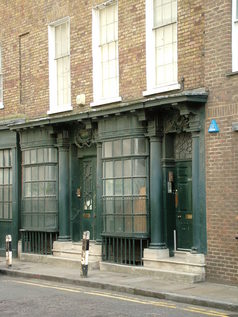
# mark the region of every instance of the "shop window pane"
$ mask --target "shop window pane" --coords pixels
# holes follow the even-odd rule
[[[25,183],[24,190],[25,188],[24,196],[27,197],[31,197],[31,183]]]
[[[43,199],[39,199],[39,212],[44,212],[45,210],[45,200]]]
[[[29,151],[24,151],[23,154],[23,163],[26,164],[30,164],[30,151],[28,150]]]
[[[53,182],[45,182],[45,195],[48,196],[55,196],[56,194],[56,184]]]
[[[44,154],[44,162],[49,162],[49,152],[48,148],[44,148],[43,150]]]
[[[112,196],[113,194],[113,180],[106,180],[105,183],[105,195],[108,196]]]
[[[45,166],[45,180],[56,180],[56,167],[54,166]]]
[[[12,219],[12,203],[9,203],[9,219]]]
[[[12,185],[12,167],[9,171],[10,175],[9,176],[9,184]]]
[[[115,232],[121,232],[119,233],[123,232],[123,217],[121,216],[115,216]]]
[[[45,211],[48,212],[53,212],[57,211],[57,200],[55,199],[46,199],[45,202]]]
[[[36,152],[35,148],[34,150],[31,150],[31,159],[30,163],[33,164],[35,164],[37,161]]]
[[[32,167],[31,174],[31,180],[35,180],[34,181],[38,180],[38,167]]]
[[[146,199],[142,198],[136,198],[135,200],[134,198],[133,204],[133,208],[134,214],[139,213],[141,214],[146,213]]]
[[[38,212],[38,200],[34,199],[32,199],[32,212]]]
[[[9,184],[9,175],[10,177],[9,173],[9,169],[4,169],[4,184]]]
[[[39,181],[41,181],[45,180],[44,171],[44,166],[39,166]]]
[[[112,142],[105,142],[104,145],[104,157],[112,157]]]
[[[4,187],[0,186],[0,202],[4,201],[3,200],[3,188]]]
[[[32,183],[31,190],[32,188],[31,196],[34,197],[38,197],[38,183]]]
[[[9,202],[12,202],[12,186],[9,186]]]
[[[43,163],[44,161],[44,155],[43,148],[42,150],[41,148],[37,150],[38,160],[39,163]]]
[[[125,196],[132,195],[132,183],[131,179],[124,179],[124,194]]]
[[[119,199],[116,199],[115,202],[115,213],[120,214],[124,213],[123,212],[123,200]]]
[[[135,138],[134,141],[134,153],[137,154],[145,154],[146,152],[146,140],[142,138]]]
[[[132,212],[132,200],[124,200],[124,213],[127,214],[131,214]]]
[[[105,207],[104,212],[108,214],[113,214],[114,212],[114,200],[105,200]]]
[[[9,204],[8,203],[4,203],[4,207],[3,216],[4,219],[8,219],[9,217]]]
[[[138,233],[142,233],[147,232],[147,223],[146,216],[134,216],[134,232]]]
[[[3,167],[3,150],[0,150],[0,167]]]
[[[131,139],[127,139],[123,140],[123,155],[130,155],[131,153]]]
[[[134,232],[132,230],[132,222],[133,224],[132,216],[126,216],[125,219],[125,231],[126,233],[130,233]]]
[[[7,202],[9,201],[9,186],[4,186],[4,201]]]
[[[39,185],[39,195],[40,197],[44,197],[45,193],[44,186],[44,182],[40,182]]]
[[[38,228],[38,216],[36,215],[32,215],[31,219],[32,225],[32,227]]]
[[[138,178],[133,180],[133,194],[136,195],[146,195],[146,186],[145,179],[143,178]]]
[[[113,142],[113,147],[114,145],[113,150],[114,153],[112,154],[115,156],[120,156],[122,155],[121,150],[121,140],[117,140]]]
[[[109,232],[114,232],[114,216],[107,216],[106,219],[106,231]]]
[[[0,202],[0,219],[3,219],[3,204],[4,203]]]
[[[129,177],[131,176],[131,172],[132,170],[131,165],[132,161],[130,160],[124,160],[124,175],[125,177]]]
[[[135,159],[134,161],[133,172],[133,176],[146,176],[146,164],[145,159]]]
[[[104,178],[109,178],[113,177],[113,162],[104,162],[103,166],[104,168]]]
[[[1,167],[0,169],[0,185],[3,184],[3,179],[4,171]]]
[[[54,163],[52,162],[57,162],[57,149],[55,148],[49,148],[48,150],[49,154],[49,158],[48,161]]]
[[[49,175],[50,173],[50,178],[51,180],[55,180],[56,182],[57,178],[57,170],[56,166],[50,166],[50,170],[49,173],[50,171]]]
[[[9,157],[9,150],[5,150],[3,151],[4,157],[4,166],[10,166]]]
[[[31,200],[27,199],[23,201],[23,207],[24,211],[28,212],[31,211],[32,207],[31,206],[32,202],[31,204]]]
[[[115,182],[115,195],[120,196],[122,195],[122,179],[116,179]]]
[[[115,161],[115,177],[122,177],[122,161]]]

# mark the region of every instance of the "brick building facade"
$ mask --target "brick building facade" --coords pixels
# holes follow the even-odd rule
[[[180,271],[198,280],[204,279],[205,269],[209,279],[238,283],[238,241],[234,238],[238,232],[237,203],[238,166],[237,127],[238,118],[237,71],[234,56],[238,40],[235,16],[237,1],[233,0],[233,11],[230,1],[184,1],[180,0],[156,1],[149,0],[131,1],[50,1],[40,0],[36,3],[24,1],[2,1],[0,5],[0,54],[0,116],[1,120],[0,167],[2,176],[0,226],[2,232],[0,246],[4,251],[4,235],[11,230],[14,240],[14,251],[17,255],[17,240],[21,238],[24,252],[63,254],[62,249],[72,253],[75,243],[80,241],[83,230],[89,230],[102,261],[133,265],[143,265],[151,269]],[[207,133],[212,119],[217,121],[220,133]]]

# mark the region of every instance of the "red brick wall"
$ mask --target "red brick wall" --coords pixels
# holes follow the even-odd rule
[[[19,117],[34,118],[47,116],[49,108],[48,49],[48,24],[66,16],[70,16],[71,74],[71,98],[74,111],[67,114],[76,113],[80,111],[90,110],[90,104],[93,100],[92,73],[92,7],[104,1],[88,1],[43,0],[33,1],[24,0],[20,1],[11,1],[3,0],[0,4],[0,38],[3,48],[4,90],[4,109],[0,111],[0,118]],[[145,0],[132,1],[118,0],[119,24],[119,53],[120,95],[125,102],[142,99],[142,92],[146,90],[145,11]],[[185,80],[185,89],[197,88],[203,86],[203,19],[201,0],[189,1],[178,0],[178,34],[179,82],[182,76]],[[77,106],[75,100],[79,93],[86,93],[86,106],[82,107]],[[23,96],[20,104],[20,92]],[[28,51],[25,49],[28,44]]]
[[[238,75],[230,76],[226,75],[231,72],[231,1],[226,0],[222,1],[210,1],[206,2],[205,23],[206,34],[205,65],[205,84],[209,89],[209,98],[206,107],[206,130],[208,130],[211,119],[216,119],[221,132],[217,134],[206,134],[206,170],[207,178],[206,182],[207,202],[207,228],[208,240],[207,273],[208,278],[212,279],[238,283],[238,240],[235,240],[235,236],[238,232],[238,132],[232,132],[232,122],[238,122]]]

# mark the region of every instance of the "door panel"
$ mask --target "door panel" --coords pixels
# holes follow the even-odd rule
[[[175,200],[176,220],[177,242],[177,249],[191,249],[193,242],[193,224],[192,226],[193,221],[192,202],[192,161],[184,161],[182,162],[176,162],[176,181]]]
[[[96,207],[96,200],[95,202],[96,196],[96,158],[89,158],[85,159],[80,159],[80,185],[81,197],[79,201],[80,225],[80,232],[82,237],[83,231],[90,231],[90,238],[92,241],[95,237]]]

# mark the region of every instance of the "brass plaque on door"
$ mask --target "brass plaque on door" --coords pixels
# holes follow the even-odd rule
[[[83,218],[91,218],[91,214],[89,213],[83,213]]]
[[[192,219],[192,214],[186,214],[185,217],[185,219],[190,220]]]

